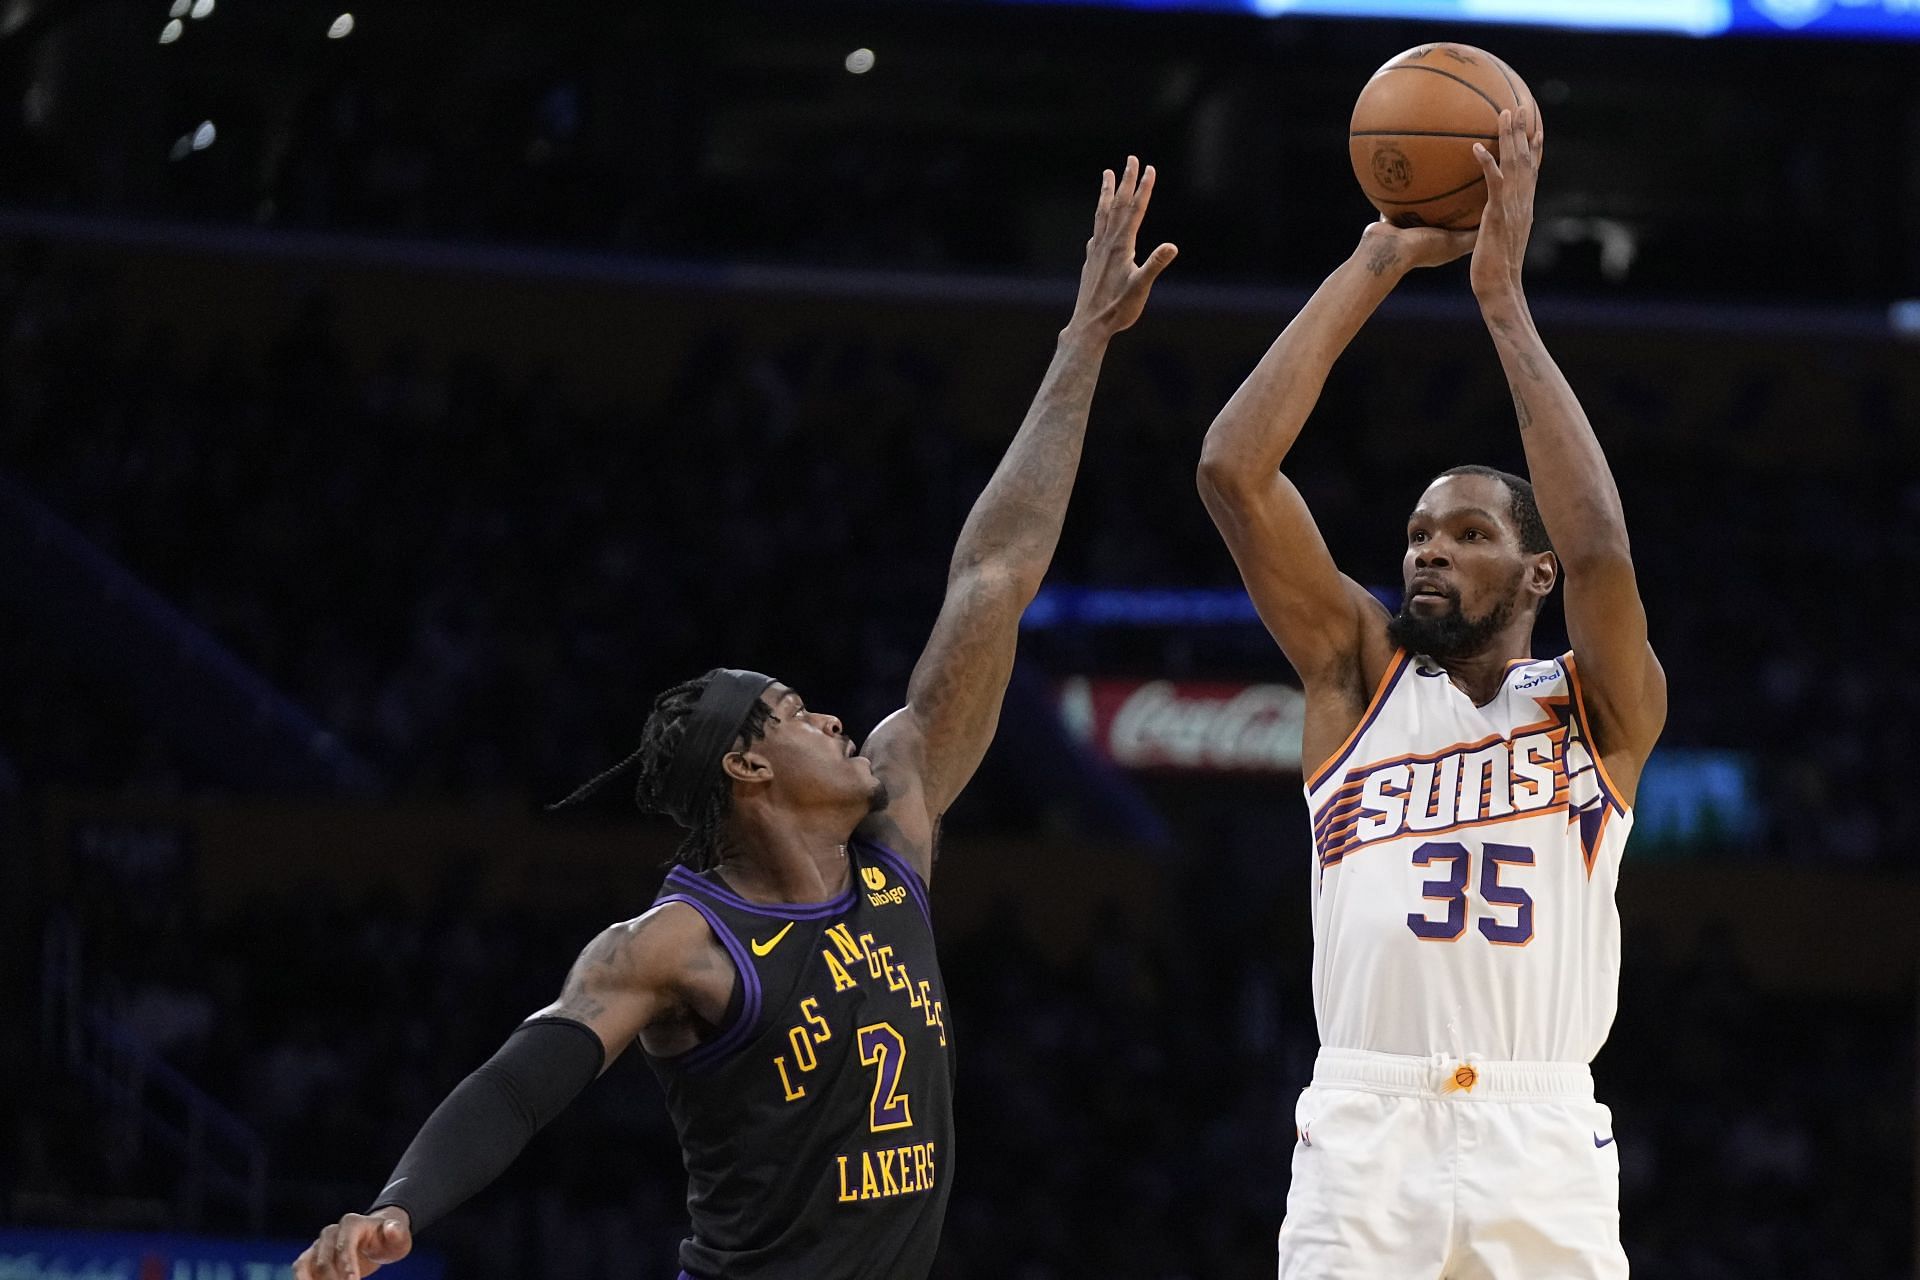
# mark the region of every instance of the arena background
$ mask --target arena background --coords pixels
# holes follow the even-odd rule
[[[1549,18],[1707,11],[1724,36],[1467,24],[1474,3],[1404,5],[1444,21],[947,3],[462,3],[273,0],[6,0],[0,16],[0,991],[0,1274],[266,1278],[325,1222],[366,1203],[423,1117],[559,980],[585,938],[648,902],[672,834],[611,802],[561,820],[540,807],[631,748],[653,691],[721,661],[775,671],[862,734],[899,701],[961,519],[1020,417],[1067,313],[1099,170],[1137,152],[1162,174],[1146,234],[1184,251],[1108,364],[1061,553],[1029,623],[998,743],[948,823],[935,905],[960,1039],[960,1155],[940,1277],[1215,1279],[1271,1275],[1298,1090],[1314,1050],[1295,678],[1256,624],[1192,487],[1200,438],[1214,411],[1371,215],[1346,168],[1345,115],[1367,74],[1397,50],[1438,37],[1492,46],[1532,82],[1551,137],[1527,277],[1542,331],[1582,396],[1616,470],[1673,702],[1620,890],[1627,945],[1619,1021],[1594,1070],[1618,1121],[1625,1241],[1641,1277],[1854,1280],[1915,1274],[1915,1101],[1920,595],[1920,12],[1901,2],[1537,5]],[[1343,566],[1391,593],[1404,514],[1429,474],[1460,461],[1521,462],[1501,373],[1457,266],[1408,283],[1343,359],[1291,465]],[[669,1277],[684,1221],[684,1180],[655,1084],[628,1054],[493,1188],[422,1238],[416,1276]]]

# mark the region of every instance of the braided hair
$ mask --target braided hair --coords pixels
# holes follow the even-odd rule
[[[726,669],[718,667],[697,678],[672,686],[656,697],[644,727],[640,746],[628,757],[577,789],[562,805],[584,798],[629,768],[636,771],[634,802],[644,813],[666,813],[663,793],[667,773],[683,742],[692,716],[710,682]],[[725,825],[732,812],[732,783],[723,769],[715,768],[703,782],[691,809],[693,826],[675,851],[674,861],[700,872],[716,866],[725,852]],[[754,701],[730,750],[742,750],[763,738],[772,713],[764,701]]]

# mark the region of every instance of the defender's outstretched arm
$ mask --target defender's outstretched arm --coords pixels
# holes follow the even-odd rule
[[[1134,241],[1154,188],[1155,172],[1130,157],[1122,174],[1105,173],[1074,312],[1026,418],[966,521],[954,552],[942,609],[910,679],[907,705],[877,727],[864,749],[889,790],[890,804],[863,829],[911,859],[923,876],[930,876],[934,826],[977,768],[992,738],[1013,662],[1019,618],[1037,593],[1057,545],[1080,457],[1091,401],[1108,341],[1139,319],[1152,284],[1178,251],[1164,243],[1136,266]]]

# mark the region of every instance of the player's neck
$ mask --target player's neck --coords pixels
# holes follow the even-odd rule
[[[1438,659],[1454,685],[1469,696],[1476,706],[1484,706],[1498,696],[1512,662],[1529,660],[1531,656],[1530,633],[1509,634],[1476,655]]]
[[[732,846],[743,852],[720,863],[721,874],[736,891],[753,901],[801,903],[831,900],[846,890],[849,883],[850,867],[846,848],[851,824],[829,814],[813,822],[795,819],[792,815],[762,813],[758,808],[736,813],[737,837]]]

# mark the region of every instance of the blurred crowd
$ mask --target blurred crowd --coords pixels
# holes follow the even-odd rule
[[[56,510],[372,760],[395,793],[558,792],[628,749],[649,690],[721,660],[759,663],[826,692],[856,728],[871,725],[895,700],[937,600],[950,543],[1018,411],[986,429],[959,419],[984,355],[893,332],[827,327],[768,343],[722,325],[701,333],[657,400],[585,410],[557,372],[511,375],[480,351],[440,366],[400,349],[356,371],[319,294],[258,345],[187,355],[168,331],[124,332],[75,275],[23,249],[0,282],[0,421],[9,469]],[[1284,1197],[1293,1090],[1308,1077],[1314,1040],[1304,965],[1282,963],[1270,934],[1295,903],[1284,850],[1306,845],[1291,798],[1243,821],[1182,822],[1175,871],[1233,857],[1250,870],[1230,914],[1188,873],[1149,935],[1114,922],[1096,950],[1051,962],[1012,926],[948,940],[961,1063],[962,1148],[942,1275],[1221,1277],[1266,1275]],[[1576,382],[1616,453],[1654,629],[1675,689],[1669,744],[1745,749],[1759,761],[1767,814],[1753,856],[1900,866],[1915,849],[1915,813],[1883,802],[1913,748],[1920,681],[1905,665],[1858,654],[1860,635],[1899,649],[1920,641],[1914,577],[1920,494],[1883,427],[1914,404],[1912,373],[1872,352],[1819,347],[1790,367],[1765,347],[1622,353],[1569,344]],[[364,1199],[431,1105],[550,991],[597,919],[490,915],[455,881],[424,915],[317,884],[208,924],[190,900],[83,888],[66,902],[90,948],[89,983],[128,1025],[263,1132],[273,1153],[272,1230],[298,1234]],[[1622,1020],[1597,1069],[1621,1135],[1625,1228],[1640,1273],[1692,1280],[1894,1276],[1904,1255],[1907,1060],[1875,1049],[1906,1037],[1904,1005],[1762,998],[1714,945],[1676,955],[1630,940]],[[1055,576],[1106,584],[1222,584],[1234,579],[1190,488],[1199,432],[1265,337],[1171,329],[1115,353]],[[434,1237],[468,1276],[669,1274],[683,1185],[653,1084],[623,1063],[501,1185]],[[1471,439],[1490,461],[1515,464],[1498,381],[1453,349],[1389,328],[1335,382],[1293,468],[1334,545],[1365,582],[1392,583],[1403,507]],[[9,668],[35,673],[0,705],[0,738],[27,782],[180,793],[216,785],[133,713],[116,685],[28,626],[5,633]],[[96,1122],[73,1086],[47,1083],[46,1105],[14,1113],[20,1188],[154,1190],[165,1167],[119,1143],[62,1140]],[[1026,652],[1052,670],[1272,674],[1278,661],[1258,634],[1180,635],[1032,635]],[[959,818],[961,832],[1019,828],[1057,819],[989,769]],[[1806,1086],[1861,1102],[1836,1117]],[[1178,940],[1203,929],[1213,941],[1203,958]]]
[[[1043,371],[1049,327],[1024,313],[966,343],[921,335],[895,317],[768,336],[704,320],[655,393],[592,406],[555,368],[512,370],[499,352],[477,350],[439,362],[399,344],[361,368],[349,361],[324,292],[290,301],[279,333],[197,347],[164,326],[129,331],[98,298],[87,273],[25,246],[0,274],[0,430],[5,464],[31,491],[360,753],[397,792],[561,794],[631,748],[653,691],[719,663],[758,665],[796,683],[862,733],[896,704],[938,604],[953,539]],[[1920,644],[1920,599],[1899,587],[1920,572],[1920,488],[1903,422],[1920,417],[1920,374],[1898,348],[1730,340],[1665,343],[1579,335],[1556,343],[1619,475],[1656,647],[1674,688],[1665,746],[1741,750],[1759,772],[1756,854],[1861,864],[1906,863],[1920,845],[1920,811],[1884,803],[1920,746],[1920,671],[1878,657]],[[1191,487],[1201,434],[1271,333],[1260,321],[1206,326],[1150,320],[1112,354],[1052,581],[1134,586],[1232,585],[1237,579]],[[1466,458],[1523,467],[1497,365],[1479,344],[1382,322],[1347,357],[1289,464],[1339,559],[1361,581],[1397,591],[1401,520],[1429,476]],[[0,739],[25,781],[184,788],[215,783],[44,633],[29,625],[4,634],[13,668],[40,674],[0,709]],[[1284,671],[1265,636],[1245,629],[1030,635],[1024,651],[1046,674],[1268,675]],[[990,776],[962,818],[1021,823],[1037,816]],[[1537,640],[1542,653],[1563,642],[1551,609]],[[1008,390],[983,408],[974,384],[991,379]]]
[[[1437,31],[1398,23],[1235,19],[982,4],[585,3],[538,11],[490,0],[451,13],[435,0],[392,0],[329,40],[340,10],[310,0],[194,11],[162,42],[169,9],[150,0],[105,0],[85,6],[40,5],[9,34],[11,58],[0,59],[0,127],[0,200],[15,204],[275,227],[605,248],[660,257],[1026,270],[1047,265],[1057,234],[1076,230],[1100,168],[1133,151],[1157,163],[1165,179],[1155,208],[1193,253],[1183,269],[1220,278],[1302,279],[1370,213],[1347,171],[1346,108],[1376,66]],[[1590,34],[1496,27],[1479,35],[1529,78],[1556,138],[1536,234],[1546,248],[1534,269],[1560,287],[1697,297],[1702,293],[1885,301],[1920,291],[1912,151],[1850,127],[1856,121],[1907,122],[1914,105],[1909,49],[1831,42],[1597,38]],[[1754,82],[1795,84],[1794,94],[1753,94]]]
[[[1188,878],[1148,929],[1117,915],[1100,921],[1097,944],[1058,960],[1014,925],[1014,911],[945,944],[961,1085],[954,1189],[938,1278],[1244,1280],[1270,1275],[1293,1141],[1292,1098],[1309,1075],[1315,1043],[1306,970],[1275,955],[1272,905],[1257,902],[1192,946],[1195,922],[1217,918],[1206,879]],[[549,1001],[574,952],[604,921],[592,916],[490,911],[456,872],[418,909],[321,885],[301,885],[220,920],[203,920],[192,899],[83,882],[69,908],[87,944],[90,981],[114,1013],[258,1128],[271,1149],[270,1231],[299,1237],[367,1201],[428,1111],[526,1015]],[[1852,1003],[1759,996],[1711,933],[1682,955],[1630,934],[1621,1018],[1595,1070],[1621,1145],[1623,1231],[1637,1274],[1670,1280],[1888,1280],[1906,1273],[1909,1063],[1878,1049],[1906,1033],[1904,1001],[1881,998]],[[630,1052],[530,1148],[514,1170],[420,1241],[447,1254],[452,1277],[666,1280],[685,1224],[683,1176],[656,1083]],[[109,1129],[71,1085],[39,1082],[40,1105],[17,1112],[16,1188],[47,1195],[168,1199],[173,1168],[154,1151],[93,1138]]]
[[[383,797],[552,799],[632,750],[653,692],[719,663],[768,669],[863,733],[896,705],[938,605],[952,543],[1039,379],[1058,314],[933,298],[770,321],[764,297],[632,297],[650,324],[631,392],[611,396],[562,360],[521,359],[505,336],[441,343],[397,287],[387,332],[415,331],[371,353],[337,310],[353,267],[313,263],[262,328],[203,313],[135,323],[112,300],[142,262],[9,236],[0,255],[0,470],[368,762]],[[656,258],[1031,271],[1071,268],[1097,165],[1137,148],[1172,172],[1153,213],[1202,279],[1313,279],[1367,216],[1341,170],[1341,102],[1398,27],[1195,24],[1188,40],[1143,40],[1130,18],[923,6],[941,19],[767,6],[745,25],[723,6],[627,6],[620,14],[393,3],[330,42],[331,9],[226,5],[155,45],[155,5],[23,6],[0,66],[0,200],[18,208],[636,252]],[[1613,459],[1673,708],[1663,746],[1732,753],[1751,770],[1754,816],[1712,854],[1909,873],[1920,850],[1920,808],[1894,804],[1920,743],[1920,496],[1920,364],[1891,341],[1542,324]],[[1315,1048],[1298,891],[1306,820],[1290,784],[1144,783],[1174,832],[1152,928],[1116,916],[1066,956],[1023,932],[1012,909],[943,942],[959,1062],[959,1155],[940,1278],[1222,1280],[1271,1275],[1298,1089]],[[216,915],[181,885],[150,892],[75,860],[70,892],[42,895],[27,861],[2,867],[0,979],[31,986],[42,926],[80,940],[85,996],[263,1134],[272,1155],[268,1230],[298,1237],[367,1199],[431,1107],[552,991],[599,916],[498,911],[456,873],[422,907],[316,882]],[[1659,42],[1613,45],[1510,33],[1563,139],[1530,270],[1560,288],[1876,299],[1920,288],[1911,163],[1854,122],[1911,115],[1911,68],[1872,53]],[[1624,1230],[1637,1275],[1698,1280],[1877,1280],[1910,1271],[1912,1074],[1910,998],[1789,996],[1758,991],[1715,934],[1673,951],[1629,923],[1620,1021],[1595,1070],[1619,1134]],[[1139,587],[1231,586],[1238,580],[1192,489],[1201,434],[1286,316],[1157,309],[1110,355],[1053,581]],[[1289,465],[1343,568],[1392,597],[1406,512],[1431,474],[1466,460],[1523,467],[1505,384],[1475,323],[1379,318],[1339,368]],[[429,1237],[459,1277],[672,1277],[685,1188],[658,1089],[629,1054],[500,1183]],[[236,785],[129,691],[168,674],[163,655],[102,667],[18,591],[1,614],[0,831],[29,834],[49,790],[204,797]],[[40,1072],[0,1115],[0,1188],[10,1206],[169,1204],[177,1169],[14,1036],[0,1066]],[[1291,679],[1256,628],[1034,632],[1021,648],[1037,675]],[[1010,726],[947,828],[956,842],[1074,826]],[[621,304],[559,279],[514,282],[577,334]],[[1670,146],[1672,85],[1717,148]],[[840,66],[855,26],[879,53],[870,76]],[[1603,268],[1602,233],[1629,249],[1630,273]],[[1754,96],[1756,69],[1805,91]],[[202,263],[252,287],[244,257]],[[1536,648],[1565,642],[1551,606]]]

